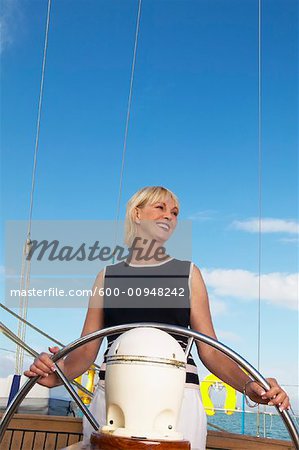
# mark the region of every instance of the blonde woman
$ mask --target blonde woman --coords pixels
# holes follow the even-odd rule
[[[198,267],[190,261],[181,261],[170,256],[164,250],[164,245],[176,228],[179,212],[179,202],[174,193],[161,186],[144,187],[132,196],[127,205],[125,228],[126,245],[131,249],[128,259],[108,266],[98,274],[94,286],[97,293],[90,301],[82,332],[82,336],[108,326],[140,322],[157,322],[188,327],[217,339],[213,326],[206,287]],[[240,392],[246,387],[246,391],[251,400],[259,403],[279,405],[282,410],[290,407],[288,396],[272,377],[267,379],[272,388],[266,393],[258,383],[250,381],[249,377],[230,359],[208,345],[197,342],[197,348],[200,359],[211,372]],[[197,370],[191,355],[188,359],[184,397],[177,429],[183,433],[185,438],[191,442],[192,449],[201,450],[206,449],[206,436],[207,432],[206,417],[200,395]],[[94,341],[74,351],[59,363],[68,378],[73,379],[86,371],[96,359],[101,342]],[[24,374],[30,377],[41,375],[40,384],[50,387],[60,384],[49,354],[43,352]],[[105,399],[104,390],[105,364],[103,364],[98,385],[90,409],[101,425],[105,425]],[[120,305],[118,297],[105,296],[106,288],[119,288],[126,292],[131,288],[130,295],[123,296]],[[87,443],[92,429],[88,422],[84,419],[84,438]],[[187,340],[175,336],[184,349]],[[115,337],[111,335],[108,339],[108,350]],[[49,350],[54,354],[59,350],[56,346]],[[138,289],[143,295],[132,295]],[[180,291],[181,296],[174,295]]]

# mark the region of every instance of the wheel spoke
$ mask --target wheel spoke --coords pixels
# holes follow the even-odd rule
[[[93,416],[83,402],[80,397],[71,384],[59,367],[57,364],[55,364],[56,368],[56,373],[63,383],[65,387],[85,416],[96,431],[99,429],[99,425],[95,418]]]
[[[185,354],[188,360],[188,357],[191,351],[192,346],[194,342],[194,337],[189,337],[186,349],[185,350]]]

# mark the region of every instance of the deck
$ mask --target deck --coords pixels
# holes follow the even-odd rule
[[[54,416],[28,415],[16,414],[10,423],[1,446],[1,450],[59,450],[63,449],[74,450],[83,450],[82,444],[80,442],[82,438],[82,419],[78,418]],[[207,450],[292,450],[296,447],[289,441],[268,439],[236,434],[214,431],[208,431]],[[85,446],[85,450],[88,450]]]

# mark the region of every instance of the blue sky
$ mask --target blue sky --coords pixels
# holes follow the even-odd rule
[[[176,0],[143,0],[122,199],[121,218],[124,214],[125,203],[136,190],[145,185],[163,184],[175,192],[181,201],[181,218],[193,220],[193,260],[202,269],[210,295],[215,327],[218,337],[253,363],[257,364],[257,300],[258,234],[255,220],[258,215],[258,7],[256,0]],[[137,9],[137,1],[63,0],[52,4],[33,218],[47,220],[91,220],[115,218]],[[297,84],[298,6],[295,0],[264,0],[262,12],[262,92],[263,146],[262,211],[263,218],[262,249],[261,371],[267,376],[275,376],[281,383],[298,385],[298,250],[298,174],[298,88]],[[35,1],[3,0],[1,68],[2,230],[6,220],[27,219],[47,2],[43,0]],[[84,310],[44,310],[29,309],[28,318],[67,343],[79,335],[84,317]],[[44,346],[40,339],[28,332],[29,343],[37,348]],[[296,388],[289,388],[297,410]],[[5,315],[5,322],[16,330],[16,324]],[[1,347],[13,347],[1,338]]]

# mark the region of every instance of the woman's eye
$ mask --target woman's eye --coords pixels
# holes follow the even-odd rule
[[[163,206],[162,205],[158,205],[155,207],[163,209]]]
[[[178,212],[174,212],[172,213],[176,216],[178,216]]]

